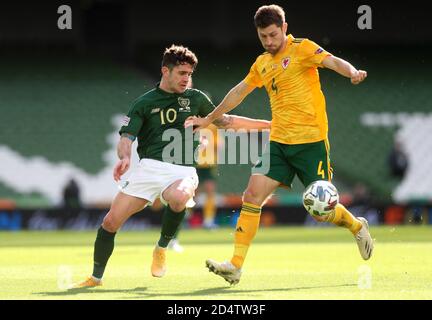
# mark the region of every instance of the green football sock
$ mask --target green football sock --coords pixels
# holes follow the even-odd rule
[[[179,225],[179,226],[173,237],[173,239],[178,239],[178,235],[181,229],[181,225]]]
[[[94,258],[93,277],[100,279],[102,278],[105,268],[114,248],[114,238],[117,233],[112,233],[107,231],[101,226],[98,230],[96,240],[94,246]]]
[[[171,239],[173,239],[177,234],[186,212],[186,210],[179,212],[174,212],[168,205],[165,209],[163,215],[162,221],[161,236],[158,242],[158,246],[163,248],[167,247]]]

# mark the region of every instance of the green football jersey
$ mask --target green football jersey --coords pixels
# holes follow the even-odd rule
[[[155,88],[145,93],[134,101],[124,121],[119,133],[127,133],[137,137],[138,143],[137,151],[140,159],[147,158],[182,165],[195,165],[194,153],[199,143],[198,139],[193,136],[191,127],[187,131],[184,127],[184,123],[187,117],[192,116],[206,117],[215,107],[211,100],[202,91],[195,89],[188,89],[182,94],[164,92],[158,85]]]

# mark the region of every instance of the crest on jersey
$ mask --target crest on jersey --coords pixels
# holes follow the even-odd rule
[[[179,105],[184,109],[189,109],[190,101],[190,99],[186,98],[179,97],[178,100]]]
[[[290,62],[290,58],[288,57],[284,58],[282,60],[282,65],[283,69],[286,69],[288,66]]]
[[[180,104],[179,112],[191,112],[191,110],[189,106],[190,104],[190,99],[186,98],[183,98],[179,97],[178,100],[179,106]]]

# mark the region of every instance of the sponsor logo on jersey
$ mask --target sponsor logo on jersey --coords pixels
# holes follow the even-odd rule
[[[154,108],[151,110],[151,114],[157,113],[160,112],[160,108]]]
[[[121,122],[121,125],[124,126],[128,126],[128,125],[130,121],[130,117],[126,116],[124,116]]]
[[[323,52],[324,50],[322,48],[318,48],[315,52],[315,54],[319,54]]]
[[[282,65],[283,69],[286,69],[288,66],[290,62],[290,58],[288,57],[284,58],[282,60]]]
[[[186,98],[179,97],[178,100],[179,106],[180,104],[179,112],[191,112],[189,105],[190,105],[190,99]]]

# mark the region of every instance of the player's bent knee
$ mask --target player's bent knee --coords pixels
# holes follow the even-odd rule
[[[104,218],[102,224],[102,226],[106,231],[111,232],[117,232],[117,230],[121,227],[120,222],[111,215],[109,214],[107,214]]]
[[[188,193],[183,191],[181,192],[177,192],[169,203],[171,209],[176,212],[179,212],[183,211],[186,206],[187,201],[188,202],[191,197],[192,196]]]
[[[261,206],[264,199],[262,199],[262,197],[259,192],[255,189],[251,188],[247,188],[244,193],[243,196],[243,201],[246,202],[251,203],[256,205]]]
[[[179,202],[177,201],[173,201],[169,203],[169,205],[172,211],[176,212],[180,212],[184,210],[185,208],[185,203]]]
[[[172,210],[176,212],[180,212],[184,210],[186,206],[186,204],[188,200],[180,199],[178,199],[178,200],[170,202],[170,206]]]

